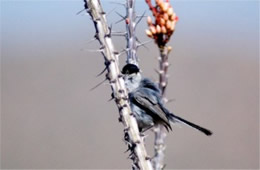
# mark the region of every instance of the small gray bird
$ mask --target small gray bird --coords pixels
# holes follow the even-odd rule
[[[135,116],[137,121],[140,132],[143,132],[153,127],[158,124],[163,125],[167,130],[172,129],[170,123],[171,122],[178,122],[187,125],[200,131],[208,136],[212,135],[211,131],[204,128],[188,121],[182,118],[171,113],[167,110],[163,104],[161,96],[161,92],[157,85],[148,78],[142,78],[140,73],[140,69],[136,65],[132,64],[128,64],[123,67],[122,72],[124,76],[125,84],[128,91],[131,109]]]

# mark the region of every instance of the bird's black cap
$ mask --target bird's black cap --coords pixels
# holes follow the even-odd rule
[[[136,65],[132,64],[128,64],[124,66],[122,70],[122,74],[127,74],[138,73],[140,70]]]

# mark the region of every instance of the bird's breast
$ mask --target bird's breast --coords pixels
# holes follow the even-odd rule
[[[150,115],[146,113],[147,112],[138,106],[132,103],[130,103],[132,111],[136,118],[138,125],[139,128],[144,129],[145,129],[154,125],[154,123],[153,119]]]

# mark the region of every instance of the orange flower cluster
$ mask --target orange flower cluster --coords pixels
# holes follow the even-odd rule
[[[173,10],[173,9],[168,0],[165,2],[162,0],[155,0],[156,4],[154,7],[151,3],[151,0],[146,0],[146,2],[152,12],[155,19],[155,23],[152,22],[152,18],[149,16],[147,17],[147,21],[149,28],[146,32],[147,36],[154,39],[157,44],[161,46],[161,45],[164,46],[169,40],[175,29],[176,22],[178,21],[178,18]]]

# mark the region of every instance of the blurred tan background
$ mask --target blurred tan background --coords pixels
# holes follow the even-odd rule
[[[103,85],[93,91],[89,90],[104,79],[104,75],[98,78],[94,77],[104,68],[102,54],[89,52],[85,49],[99,49],[98,43],[87,43],[94,35],[94,27],[88,16],[83,13],[76,15],[83,7],[83,1],[7,1],[1,1],[1,168],[30,169],[129,169],[131,161],[127,159],[128,154],[124,153],[126,146],[123,141],[123,127],[118,121],[118,112],[114,102],[108,102],[111,92],[109,85]],[[179,0],[171,2],[180,19],[170,44],[174,47],[170,57],[171,66],[169,71],[170,76],[167,92],[168,99],[175,99],[166,106],[176,114],[210,129],[215,133],[212,137],[207,137],[200,133],[184,126],[174,126],[173,132],[169,133],[167,139],[166,160],[167,168],[172,169],[259,169],[259,1],[183,1]],[[149,43],[148,50],[141,47],[137,54],[140,58],[140,65],[145,76],[157,81],[157,76],[153,69],[157,67],[158,50],[154,43]],[[123,14],[125,9],[108,1],[102,1],[105,11],[115,10]],[[138,14],[146,13],[150,14],[144,1],[138,1],[136,5]],[[142,22],[137,30],[139,39],[143,41],[149,40],[144,34],[146,23]],[[125,46],[123,37],[114,37],[115,48],[121,51]],[[149,133],[147,141],[147,147],[152,157],[153,151],[153,134]],[[113,11],[108,17],[109,24],[114,23],[121,18]],[[114,30],[125,30],[124,22],[113,26]],[[121,56],[121,68],[125,60],[125,56]]]

